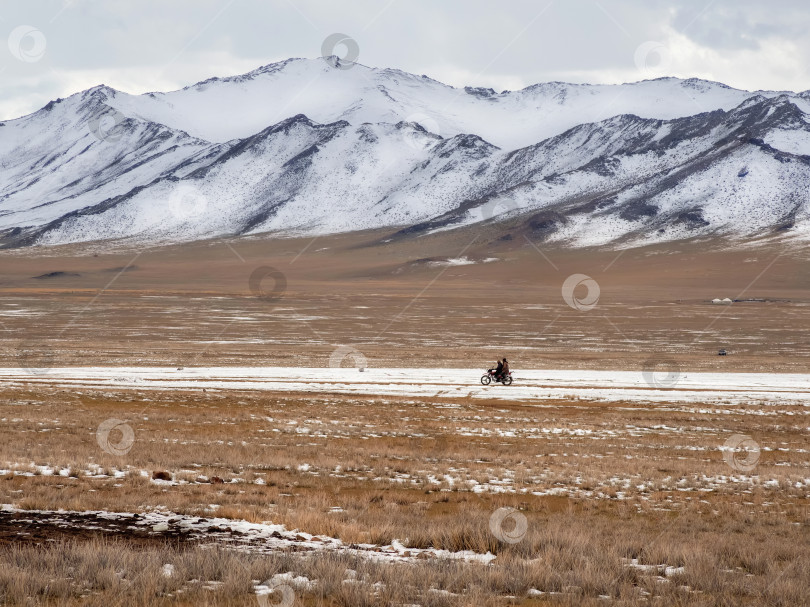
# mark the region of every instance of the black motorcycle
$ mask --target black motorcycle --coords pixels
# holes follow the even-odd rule
[[[511,372],[501,376],[500,378],[496,378],[494,370],[488,370],[486,374],[481,377],[481,385],[489,385],[493,381],[500,382],[504,385],[511,385],[513,380]]]

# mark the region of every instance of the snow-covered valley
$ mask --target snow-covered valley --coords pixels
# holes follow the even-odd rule
[[[545,400],[560,399],[614,402],[657,403],[697,403],[736,406],[748,403],[805,404],[810,394],[810,375],[777,373],[671,373],[663,364],[660,369],[643,371],[522,370],[514,372],[514,383],[510,386],[495,385],[483,386],[479,383],[480,372],[473,369],[435,369],[347,368],[219,367],[163,368],[138,367],[85,367],[28,369],[0,367],[0,377],[7,386],[35,385],[75,389],[100,389],[105,388],[147,390],[242,390],[276,392],[308,392],[359,395],[486,399],[541,403]]]

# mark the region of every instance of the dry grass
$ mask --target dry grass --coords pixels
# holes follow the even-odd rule
[[[0,500],[23,508],[131,511],[160,508],[187,514],[276,522],[314,534],[334,536],[346,542],[386,545],[396,539],[413,548],[428,547],[498,554],[491,566],[435,561],[404,564],[347,563],[344,556],[279,555],[267,558],[200,548],[121,546],[95,542],[44,548],[14,544],[3,547],[2,591],[12,604],[28,594],[59,605],[81,600],[107,602],[119,595],[123,604],[240,604],[255,601],[252,582],[288,570],[316,581],[317,587],[296,591],[300,604],[345,605],[381,604],[468,605],[519,603],[605,604],[601,596],[611,596],[615,604],[740,605],[802,605],[810,579],[807,484],[806,424],[802,408],[772,404],[718,407],[706,415],[704,405],[640,407],[581,402],[544,403],[543,407],[474,401],[435,403],[418,399],[351,398],[323,395],[129,391],[80,393],[37,388],[36,392],[6,390],[0,416],[7,433],[0,448],[0,466],[16,471],[0,479]],[[717,449],[732,433],[752,434],[764,450],[752,476],[730,469]],[[101,449],[94,436],[101,419],[125,419],[135,432],[135,442],[126,456],[112,456]],[[517,507],[528,519],[528,533],[517,545],[502,543],[489,530],[490,515],[501,506]],[[684,567],[663,577],[627,566],[631,558],[642,564]],[[141,473],[168,470],[176,484],[155,484]],[[76,563],[67,575],[54,554],[61,550]],[[145,571],[144,580],[124,583],[120,571]],[[174,563],[177,576],[167,580],[157,574],[164,563]],[[368,583],[343,583],[349,568]],[[217,476],[227,482],[215,485],[198,479]],[[39,465],[58,469],[56,475],[44,475]],[[223,582],[215,588],[203,589],[204,581]],[[531,588],[547,594],[528,597]]]
[[[555,604],[603,604],[608,596],[615,605],[637,605],[655,603],[683,605],[806,605],[807,553],[797,546],[787,546],[756,559],[739,561],[738,557],[753,550],[739,538],[730,541],[724,534],[720,544],[707,549],[665,540],[661,552],[681,551],[684,572],[663,577],[625,567],[618,556],[631,551],[626,544],[613,548],[600,542],[590,542],[583,522],[560,521],[541,533],[543,546],[530,560],[507,554],[490,566],[439,561],[400,564],[380,563],[341,554],[325,554],[315,557],[290,553],[260,556],[212,548],[171,546],[135,547],[126,543],[96,540],[82,543],[62,542],[42,547],[12,545],[0,548],[0,600],[9,605],[49,604],[72,605],[159,605],[180,604],[241,605],[256,604],[256,585],[280,574],[293,574],[280,582],[293,588],[297,605],[357,606],[418,604],[426,606],[537,604],[529,589],[542,587],[547,594],[540,596]],[[174,568],[169,576],[163,570],[167,564]]]
[[[248,238],[226,243],[218,240],[166,247],[138,248],[137,266],[117,277],[109,270],[130,264],[134,251],[102,251],[90,256],[86,245],[0,252],[2,270],[0,317],[5,339],[0,346],[0,365],[12,367],[40,362],[57,366],[150,365],[326,366],[338,343],[359,347],[373,367],[423,366],[430,360],[447,367],[488,366],[496,356],[508,356],[514,368],[640,369],[650,356],[665,354],[686,370],[806,372],[810,358],[810,284],[806,247],[740,247],[740,243],[685,242],[626,250],[558,249],[544,243],[542,256],[521,237],[495,242],[485,226],[406,239],[394,238],[384,232],[322,236],[314,247],[311,239]],[[566,276],[583,272],[599,281],[599,307],[586,315],[567,306],[560,293]],[[280,268],[287,276],[287,288],[280,301],[268,302],[252,295],[248,276],[264,264]],[[425,258],[457,257],[462,249],[471,259],[496,258],[499,262],[440,268],[424,263]],[[730,307],[709,304],[711,298],[741,294],[760,301],[739,302]],[[22,356],[18,348],[24,341],[47,347],[46,357]],[[57,270],[72,275],[45,280],[33,278]],[[730,349],[728,358],[715,356],[721,347]]]

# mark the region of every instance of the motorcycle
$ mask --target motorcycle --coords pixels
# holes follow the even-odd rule
[[[511,385],[513,380],[511,372],[509,372],[504,376],[500,378],[495,378],[495,372],[489,369],[486,374],[481,377],[481,385],[489,385],[493,381],[500,382],[504,385]]]

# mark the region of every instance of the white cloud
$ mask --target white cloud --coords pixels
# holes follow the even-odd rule
[[[19,25],[33,25],[47,36],[47,49],[41,62],[27,63],[16,60],[2,43],[0,49],[0,119],[34,111],[55,97],[63,97],[102,82],[129,92],[176,89],[209,77],[237,74],[285,57],[317,57],[324,37],[340,31],[358,40],[361,62],[370,66],[399,68],[459,86],[470,85],[512,90],[547,80],[614,83],[667,75],[713,79],[741,88],[802,90],[810,88],[807,58],[810,54],[810,39],[805,35],[810,9],[803,0],[783,0],[778,8],[752,0],[685,0],[676,4],[663,0],[568,0],[549,3],[532,0],[515,0],[495,6],[488,0],[401,0],[389,1],[363,0],[337,4],[329,0],[172,0],[124,0],[103,3],[86,0],[44,0],[26,3],[6,3],[0,11],[0,43]],[[665,65],[638,69],[636,52],[640,45],[650,41],[661,41],[669,55]]]

